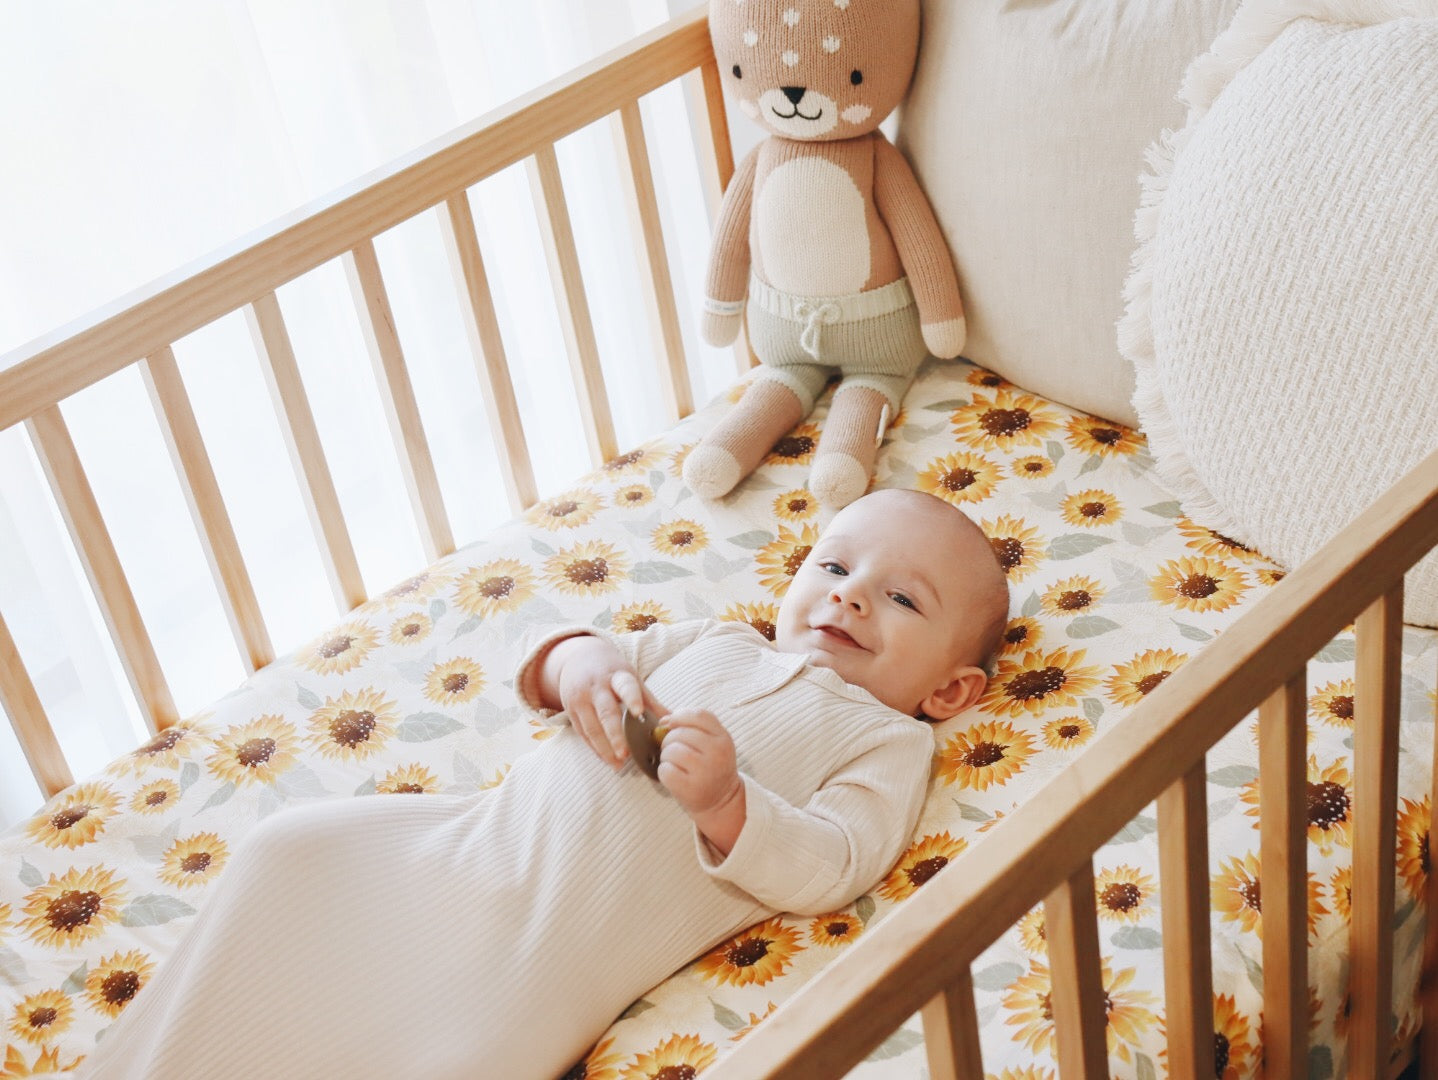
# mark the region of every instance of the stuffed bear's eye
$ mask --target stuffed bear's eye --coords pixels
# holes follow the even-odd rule
[[[742,79],[742,73],[740,65],[735,64],[732,69],[732,73],[736,79]]]
[[[863,75],[861,71],[856,68],[850,75],[851,84],[856,86],[862,84],[863,80]]]

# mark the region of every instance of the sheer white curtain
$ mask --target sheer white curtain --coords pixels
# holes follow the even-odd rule
[[[694,0],[263,0],[134,0],[119,6],[68,0],[16,0],[0,8],[0,354],[241,236],[665,20]],[[123,372],[65,402],[64,411],[183,716],[198,711],[244,675],[137,372]],[[134,745],[144,728],[26,436],[18,427],[0,434],[0,605],[78,778]],[[244,322],[233,315],[176,344],[176,352],[278,652],[285,653],[337,616]],[[278,291],[370,593],[381,591],[424,563],[342,271],[329,265]],[[376,241],[458,544],[509,517],[436,220],[423,214]],[[565,357],[523,168],[512,169],[471,191],[541,490],[550,494],[588,466]],[[633,249],[617,206],[621,190],[609,130],[602,123],[561,143],[559,151],[621,445],[632,445],[664,425]],[[700,344],[693,323],[709,236],[682,90],[673,86],[643,103],[697,399],[703,401],[733,380],[733,356]],[[6,722],[0,726],[0,825],[31,811],[40,800]]]

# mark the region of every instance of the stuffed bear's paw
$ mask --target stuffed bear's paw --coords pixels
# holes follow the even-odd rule
[[[966,318],[961,317],[937,323],[922,324],[921,331],[926,347],[936,357],[943,359],[954,359],[960,355],[966,342]]]
[[[865,494],[871,479],[869,472],[849,454],[836,452],[817,456],[812,467],[808,485],[809,489],[824,507],[837,510]]]
[[[700,330],[702,339],[709,345],[722,348],[732,344],[737,340],[743,319],[742,313],[722,314],[707,310],[702,313]]]
[[[696,494],[705,499],[717,499],[731,491],[742,478],[741,466],[731,453],[717,446],[701,443],[690,452],[685,459],[682,471],[683,479]]]

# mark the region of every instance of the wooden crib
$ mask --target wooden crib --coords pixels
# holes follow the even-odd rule
[[[1066,1077],[1109,1075],[1092,857],[1098,847],[1157,799],[1169,1069],[1181,1078],[1214,1076],[1204,753],[1256,706],[1261,715],[1264,1067],[1269,1077],[1307,1076],[1305,882],[1305,665],[1315,652],[1356,618],[1356,818],[1353,826],[1351,1075],[1383,1079],[1413,1058],[1411,1045],[1392,1057],[1387,1023],[1392,982],[1398,671],[1404,571],[1438,543],[1438,457],[1435,453],[1379,498],[1360,518],[1112,728],[1049,787],[1005,819],[973,850],[857,943],[717,1063],[713,1077],[839,1077],[919,1010],[934,1080],[983,1076],[970,966],[982,950],[1038,902],[1045,905],[1060,1071]],[[558,139],[609,117],[626,163],[635,235],[649,277],[657,369],[675,421],[694,409],[638,100],[674,80],[686,80],[711,210],[734,169],[723,99],[702,11],[655,31],[250,237],[4,358],[0,379],[0,431],[23,423],[46,474],[136,699],[155,733],[180,719],[60,409],[65,398],[132,364],[143,374],[241,656],[252,673],[275,656],[170,345],[229,312],[246,313],[340,613],[368,599],[276,297],[277,288],[331,260],[342,259],[376,372],[397,456],[428,558],[437,559],[456,548],[373,246],[374,236],[418,214],[439,215],[511,507],[517,514],[539,499],[467,194],[468,187],[518,162],[529,169],[591,456],[596,466],[618,452],[554,146]],[[35,777],[48,796],[73,783],[70,771],[0,612],[0,697]],[[1424,1076],[1438,1076],[1438,1055],[1424,1054]],[[1438,956],[1438,931],[1429,923],[1427,955]],[[1429,911],[1438,901],[1438,878],[1429,877]],[[1423,986],[1425,1009],[1438,1005],[1431,985]],[[743,346],[735,352],[740,373],[751,363]]]

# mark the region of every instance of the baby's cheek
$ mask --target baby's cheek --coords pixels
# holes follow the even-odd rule
[[[868,105],[856,104],[845,108],[841,114],[842,119],[847,123],[856,125],[866,123],[872,114],[872,110]]]

